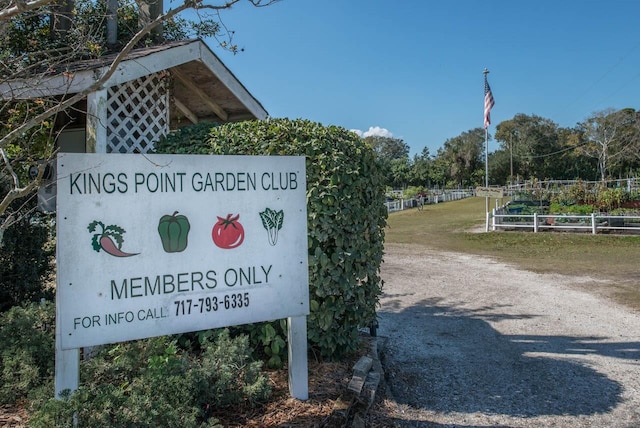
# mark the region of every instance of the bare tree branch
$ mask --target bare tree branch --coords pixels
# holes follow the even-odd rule
[[[53,2],[53,0],[37,0],[26,2],[23,0],[16,0],[14,6],[4,9],[0,11],[0,20],[6,20],[18,15],[22,13],[32,11],[45,6]]]
[[[38,169],[38,175],[36,179],[30,182],[27,186],[20,188],[19,180],[17,175],[13,169],[5,151],[0,148],[0,156],[12,180],[12,187],[0,202],[0,213],[5,213],[8,207],[14,200],[28,195],[34,191],[40,184],[46,165],[40,165]],[[13,223],[13,215],[11,215],[0,223],[0,237],[3,231]]]
[[[146,36],[155,28],[164,22],[168,21],[183,11],[190,9],[198,10],[203,9],[221,11],[230,8],[242,0],[227,0],[219,4],[203,4],[203,0],[185,0],[182,4],[151,21],[138,31],[134,35],[118,53],[111,63],[103,69],[105,73],[88,87],[59,101],[57,99],[55,105],[28,119],[5,135],[0,140],[0,158],[12,182],[12,187],[0,202],[0,216],[6,213],[9,206],[14,200],[24,197],[34,192],[40,184],[44,173],[44,165],[40,165],[37,177],[24,187],[20,187],[19,176],[15,173],[5,149],[8,145],[23,137],[27,131],[41,124],[46,120],[55,115],[72,107],[91,93],[101,89],[115,73],[118,66],[137,45]],[[14,0],[13,4],[0,11],[0,23],[25,12],[32,12],[53,3],[53,0]],[[52,50],[48,52],[61,64],[73,58],[74,50],[68,49],[69,56],[63,56],[63,51]],[[281,0],[246,0],[256,7],[266,7]],[[11,213],[7,218],[0,220],[0,233],[14,221]],[[29,65],[19,72],[35,71],[40,65]],[[2,63],[3,68],[10,71],[4,76],[5,80],[15,72]],[[43,98],[48,95],[43,92]]]

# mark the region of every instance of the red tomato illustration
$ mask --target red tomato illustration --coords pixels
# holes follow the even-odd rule
[[[217,217],[218,221],[214,226],[212,230],[212,238],[215,245],[223,249],[232,249],[241,245],[244,239],[245,234],[244,229],[238,220],[240,215],[233,216],[232,214],[228,214],[226,218]]]

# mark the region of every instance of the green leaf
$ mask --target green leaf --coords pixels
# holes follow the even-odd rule
[[[98,221],[94,221],[90,223],[88,227],[89,232],[95,232],[97,226],[100,226],[102,232],[104,229],[104,225],[102,222]]]
[[[264,228],[268,231],[276,226],[274,222],[267,210],[271,211],[267,208],[264,212],[260,212],[259,214]]]
[[[277,229],[278,230],[280,230],[282,228],[284,219],[284,214],[283,210],[279,210],[281,211],[276,212],[274,216],[274,224]]]
[[[92,248],[97,252],[99,252],[101,250],[101,246],[99,242],[101,235],[99,234],[94,234],[92,238]]]

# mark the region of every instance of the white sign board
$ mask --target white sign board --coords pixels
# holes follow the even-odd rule
[[[498,199],[504,197],[504,189],[500,187],[477,187],[476,190],[476,196],[481,197],[489,197]]]
[[[309,312],[305,157],[111,154],[87,154],[65,153],[57,157],[57,319],[61,349],[65,350],[114,342],[292,317],[306,316]]]

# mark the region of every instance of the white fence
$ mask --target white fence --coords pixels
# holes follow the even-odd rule
[[[605,231],[621,231],[635,234],[640,233],[640,216],[619,216],[593,213],[589,215],[538,214],[528,215],[524,215],[516,213],[504,213],[504,208],[494,209],[490,215],[487,216],[487,231],[489,228],[489,217],[491,230],[506,229],[522,229],[533,230],[533,232],[539,232],[545,230],[552,230],[589,231],[593,234]]]
[[[631,177],[624,179],[616,179],[601,181],[567,180],[560,180],[538,181],[534,183],[530,181],[526,181],[521,183],[517,183],[506,186],[506,191],[529,191],[539,189],[553,190],[555,188],[565,188],[579,183],[590,188],[594,188],[603,184],[608,188],[620,188],[625,189],[629,192],[640,191],[640,178],[636,177]]]
[[[474,195],[473,191],[467,190],[445,190],[430,195],[423,198],[423,202],[425,205],[430,204],[436,204],[438,203],[463,199]],[[401,211],[407,209],[418,207],[420,201],[416,198],[401,199],[403,198],[385,202],[388,212]]]

